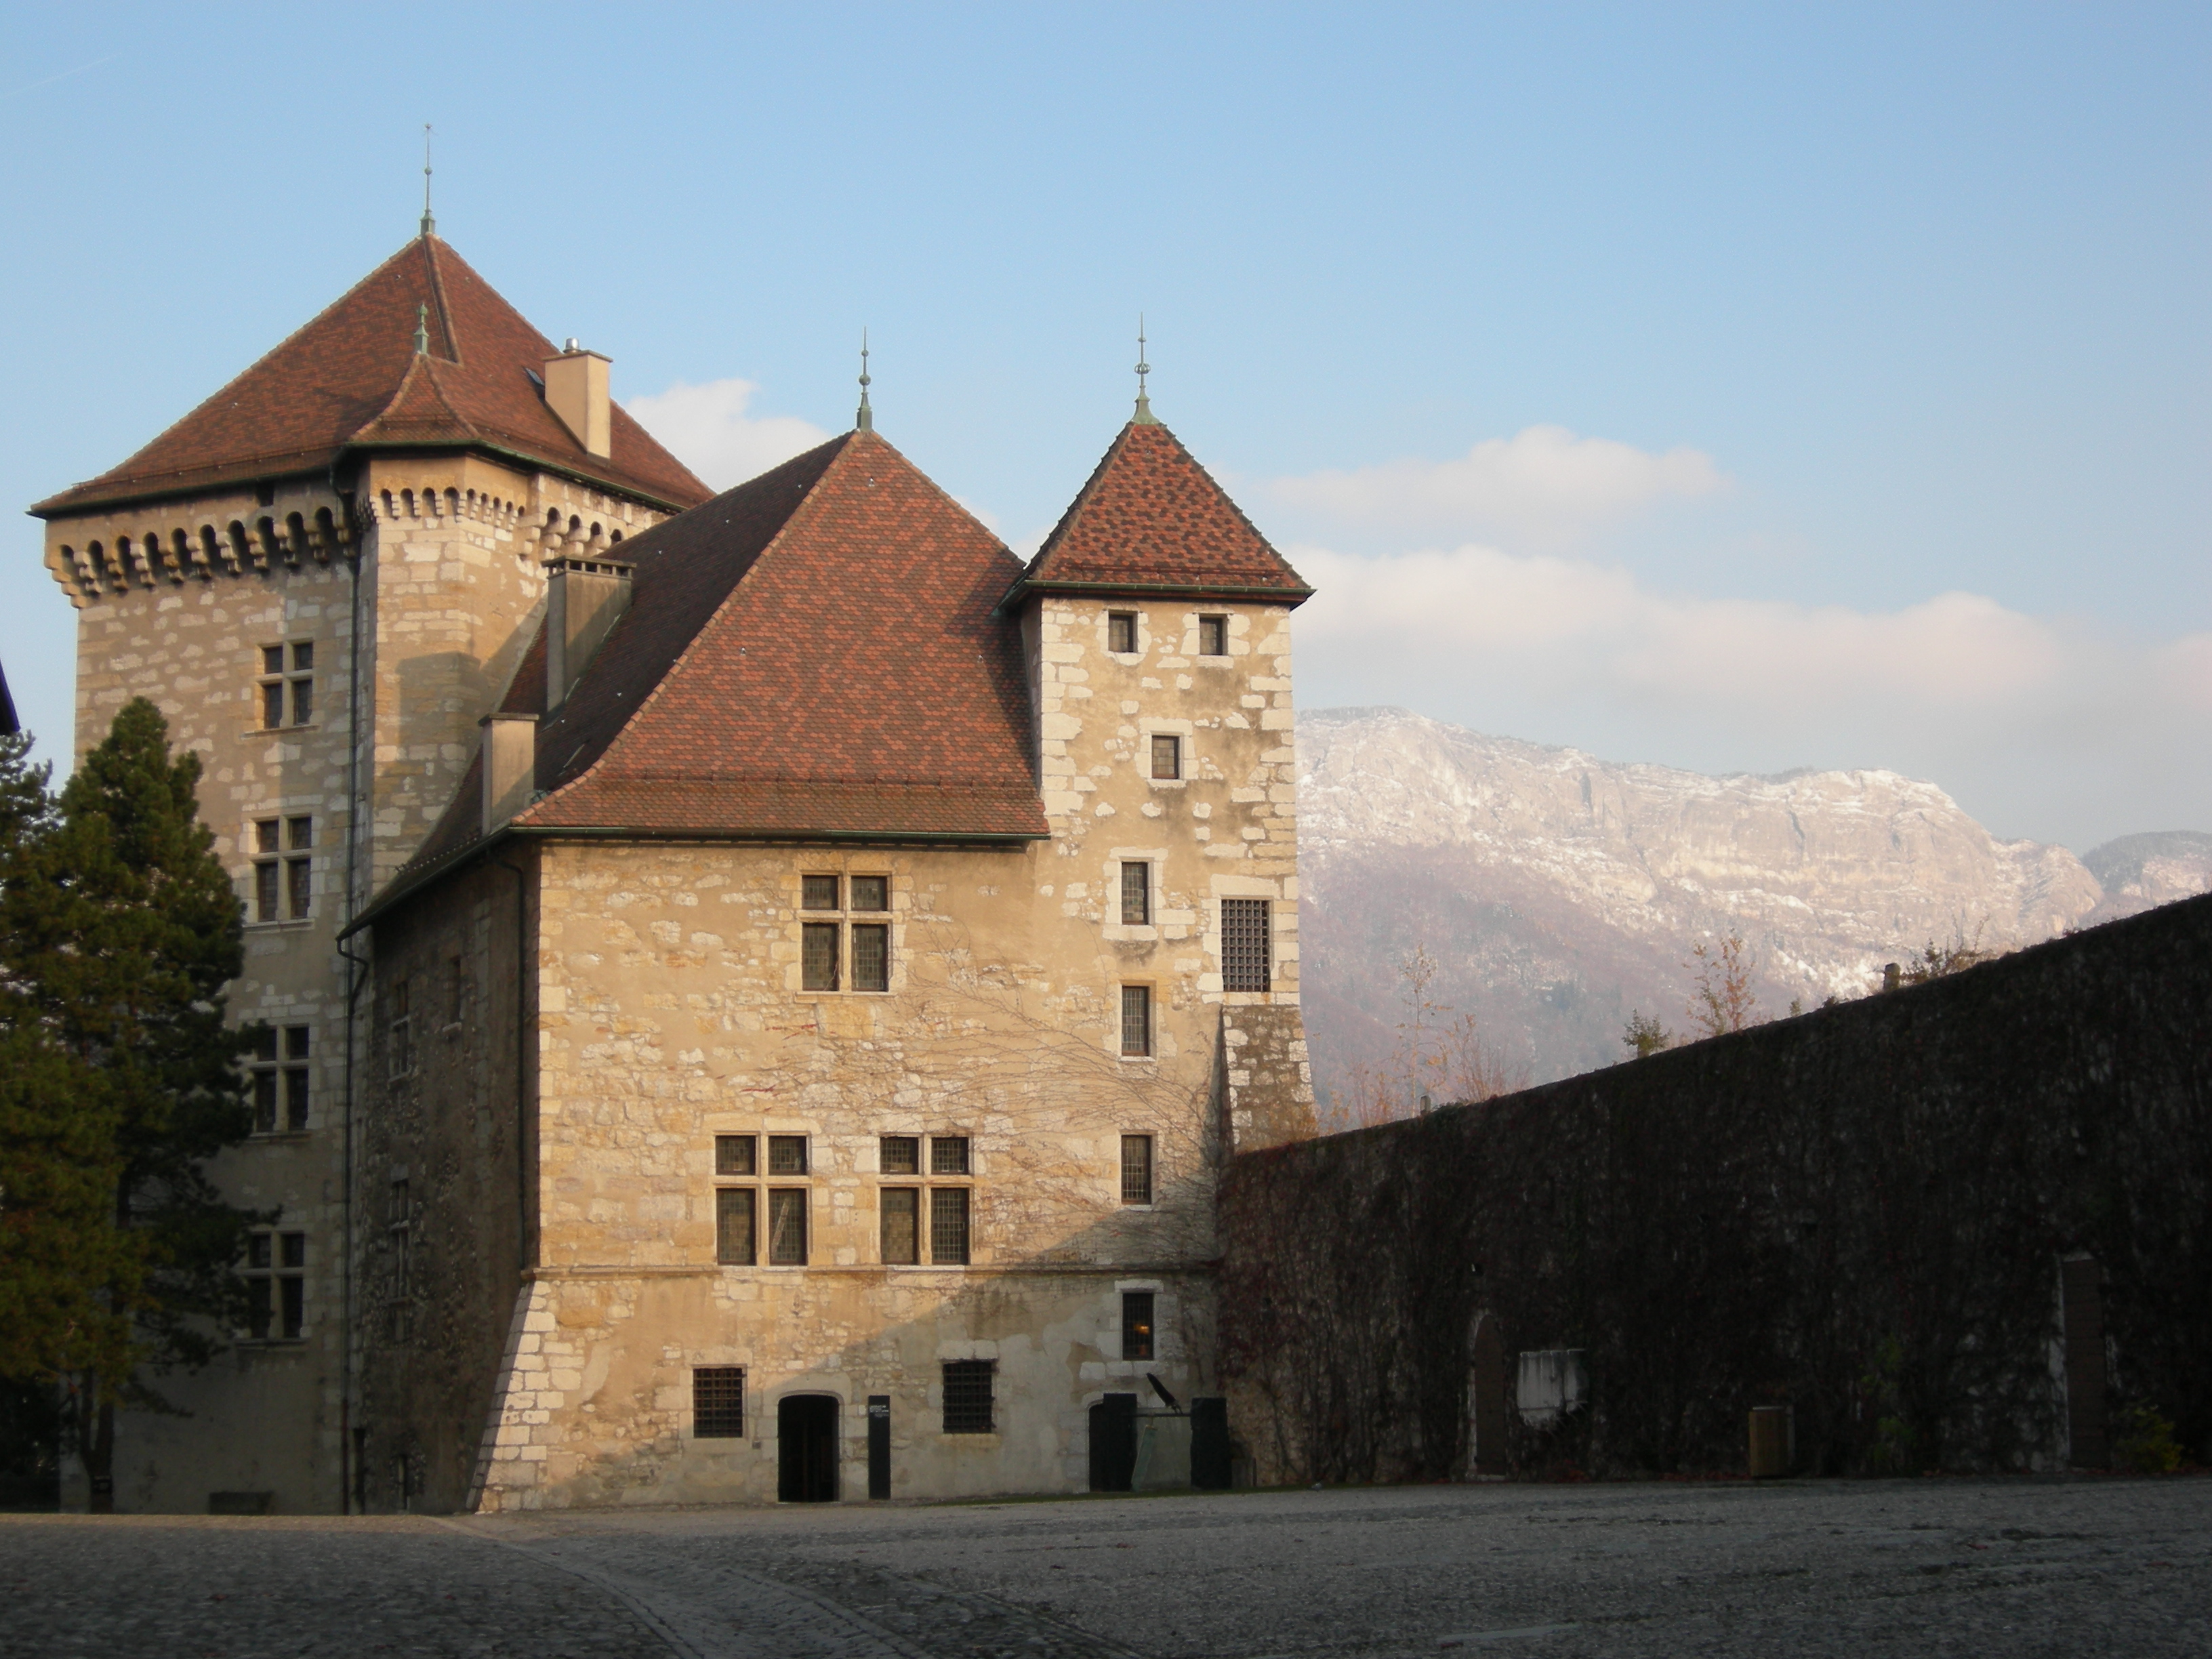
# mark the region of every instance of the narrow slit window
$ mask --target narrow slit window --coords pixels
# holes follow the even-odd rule
[[[1269,930],[1269,905],[1267,900],[1231,898],[1222,901],[1221,936],[1224,990],[1232,992],[1266,992],[1271,988],[1271,956]]]
[[[1155,734],[1151,740],[1151,776],[1156,780],[1176,780],[1182,777],[1182,742],[1180,736],[1173,734]]]
[[[881,1261],[889,1265],[914,1265],[919,1263],[919,1189],[911,1188],[884,1188],[880,1193]]]
[[[1121,1136],[1121,1203],[1126,1206],[1150,1206],[1153,1200],[1153,1138],[1148,1134],[1133,1134]]]
[[[1146,862],[1124,862],[1121,867],[1121,920],[1124,926],[1147,926],[1152,921],[1150,876],[1151,866]]]
[[[781,1266],[804,1265],[807,1264],[808,1194],[805,1189],[770,1189],[769,1194],[769,1264]]]
[[[1150,1360],[1156,1357],[1154,1320],[1155,1313],[1155,1292],[1147,1291],[1128,1291],[1122,1294],[1122,1359],[1127,1360]]]
[[[1199,617],[1200,655],[1212,657],[1228,655],[1228,617],[1224,615],[1206,615]]]
[[[963,1188],[933,1188],[930,1189],[931,1209],[930,1224],[932,1262],[938,1265],[967,1265],[970,1259],[970,1191]]]
[[[1139,985],[1128,985],[1121,987],[1121,1053],[1126,1056],[1149,1056],[1152,1052],[1152,1015],[1151,987]]]
[[[1121,654],[1133,654],[1139,650],[1137,617],[1134,612],[1114,611],[1108,614],[1109,651]]]
[[[693,1371],[694,1394],[694,1438],[743,1438],[744,1435],[744,1370],[741,1366],[696,1367]]]
[[[721,1265],[751,1266],[757,1264],[757,1240],[755,1189],[749,1188],[726,1188],[715,1189],[717,1261]]]

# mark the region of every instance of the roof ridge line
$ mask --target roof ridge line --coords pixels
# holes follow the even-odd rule
[[[611,758],[648,710],[655,706],[691,660],[701,642],[732,604],[740,588],[791,532],[793,525],[814,501],[817,494],[848,454],[854,433],[848,432],[828,440],[842,447],[744,570],[735,579],[702,624],[602,748],[599,756],[581,772],[532,802],[515,817],[519,822],[574,791],[607,769]]]
[[[445,338],[447,360],[459,365],[462,361],[460,347],[454,327],[438,254],[441,244],[434,233],[425,233],[420,239],[423,244],[432,296],[439,315],[441,331]]]

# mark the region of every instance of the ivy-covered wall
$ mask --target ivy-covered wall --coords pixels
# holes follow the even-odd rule
[[[1414,1121],[1238,1156],[1223,1187],[1223,1360],[1233,1429],[1267,1479],[1355,1480],[1459,1477],[1480,1464],[1517,1474],[1741,1471],[1748,1407],[1784,1401],[1794,1407],[1797,1468],[1825,1472],[2051,1468],[2069,1455],[2059,1263],[2085,1252],[2100,1265],[2112,1412],[2148,1406],[2173,1422],[2192,1461],[2212,1461],[2212,895],[2049,943],[1948,977]],[[1510,1388],[1516,1352],[1583,1350],[1588,1403],[1547,1429],[1504,1412],[1502,1443],[1470,1446],[1476,1394]]]

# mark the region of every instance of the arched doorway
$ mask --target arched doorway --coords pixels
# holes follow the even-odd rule
[[[832,1395],[794,1395],[783,1397],[778,1407],[779,1498],[783,1502],[833,1502],[838,1498],[838,1461],[839,1401]]]

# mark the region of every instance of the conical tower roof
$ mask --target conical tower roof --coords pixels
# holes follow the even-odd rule
[[[1149,418],[1126,424],[1071,506],[1028,566],[1007,603],[1032,592],[1105,592],[1301,602],[1312,592],[1166,426]]]
[[[556,348],[442,240],[426,234],[410,241],[330,307],[119,466],[32,507],[40,516],[325,470],[347,452],[376,448],[462,448],[502,455],[678,511],[708,499],[712,492],[616,404],[607,457],[591,455],[544,400],[538,373]],[[427,351],[414,349],[418,321],[427,331]]]

